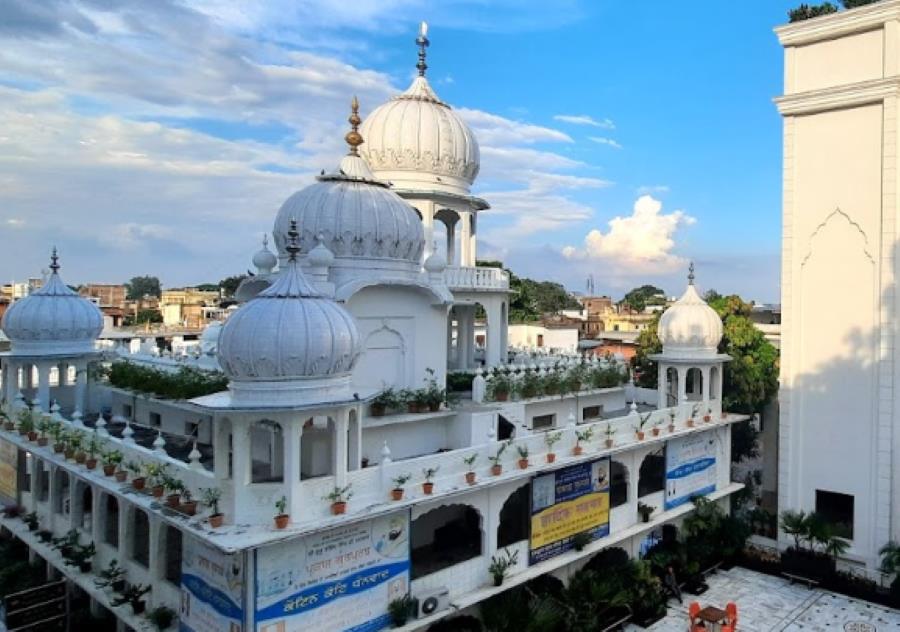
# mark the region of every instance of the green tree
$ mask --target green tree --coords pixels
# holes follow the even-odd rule
[[[648,356],[662,352],[662,345],[657,335],[660,315],[658,314],[639,334],[637,340],[638,348],[632,361],[635,377],[635,381],[638,386],[645,388],[657,388],[658,384],[657,366],[655,361],[651,360]]]
[[[664,291],[660,288],[648,284],[633,289],[628,292],[619,303],[619,306],[628,308],[636,312],[643,312],[646,306],[651,305],[664,305],[666,301]]]
[[[537,281],[527,278],[518,276],[503,266],[501,261],[478,261],[477,266],[502,268],[508,272],[510,279],[510,288],[513,293],[510,299],[509,310],[509,322],[523,322],[536,321],[546,314],[553,314],[565,309],[577,309],[581,306],[561,284],[549,281]]]
[[[127,292],[127,298],[131,300],[137,300],[147,296],[151,296],[159,298],[161,295],[161,285],[159,279],[154,276],[138,276],[133,278],[126,284]]]
[[[782,531],[786,534],[794,538],[795,548],[799,552],[801,541],[806,538],[809,530],[809,525],[807,517],[804,511],[785,510],[782,514],[780,522]]]
[[[819,5],[810,5],[803,3],[796,8],[788,12],[789,22],[793,23],[837,12],[838,8],[830,2],[825,2]]]
[[[841,0],[841,3],[845,9],[850,9],[874,3],[881,0]]]
[[[163,317],[159,310],[151,309],[144,309],[138,311],[137,315],[130,314],[125,316],[122,323],[126,326],[130,326],[141,325],[147,323],[159,323],[163,322]]]
[[[243,280],[247,278],[247,275],[236,275],[234,276],[230,276],[223,279],[219,282],[218,287],[221,288],[225,297],[232,297]]]
[[[206,292],[219,291],[220,287],[218,284],[205,283],[207,284],[201,284],[195,287],[197,290]]]

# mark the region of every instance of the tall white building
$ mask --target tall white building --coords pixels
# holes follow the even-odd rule
[[[785,53],[784,95],[775,101],[784,119],[784,167],[780,424],[778,473],[779,509],[818,511],[837,525],[852,544],[846,558],[873,569],[878,565],[878,549],[891,539],[900,540],[900,412],[897,332],[898,320],[898,221],[900,214],[897,117],[900,92],[900,1],[888,0],[776,29]]]

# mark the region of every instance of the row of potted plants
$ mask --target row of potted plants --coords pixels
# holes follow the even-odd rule
[[[527,399],[543,396],[561,396],[586,390],[600,388],[609,388],[622,385],[627,379],[627,374],[614,364],[596,366],[588,364],[581,364],[571,367],[557,367],[545,372],[528,368],[517,373],[498,369],[493,370],[487,381],[487,398],[496,401],[506,401],[512,397]]]
[[[638,423],[633,428],[637,441],[643,441],[646,436],[646,430],[648,427],[653,437],[659,436],[665,420],[661,418],[651,421],[652,411],[643,415],[638,413]],[[676,429],[675,418],[676,420],[676,411],[671,408],[668,412],[668,420],[667,429],[670,434],[674,433]],[[700,406],[694,405],[690,416],[685,422],[686,426],[690,428],[695,427],[696,423],[695,418],[697,416]],[[711,423],[712,419],[712,409],[708,407],[706,412],[702,417],[703,423]]]
[[[389,412],[399,412],[404,410],[410,413],[436,412],[445,404],[449,407],[455,398],[448,394],[447,389],[440,386],[435,378],[435,373],[433,369],[428,368],[424,387],[417,389],[410,389],[396,390],[391,387],[385,389],[374,398],[370,405],[370,414],[375,417],[383,416]]]

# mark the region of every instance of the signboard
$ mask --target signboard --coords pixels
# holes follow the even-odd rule
[[[241,556],[223,553],[195,538],[185,536],[187,540],[182,548],[181,603],[180,632],[242,632],[244,612],[242,607],[243,599],[244,571]]]
[[[65,630],[67,618],[67,598],[66,581],[62,580],[8,595],[3,598],[5,628],[11,632],[46,630]]]
[[[0,439],[0,497],[13,502],[17,502],[18,449],[15,445],[5,440]]]
[[[665,509],[668,510],[679,506],[689,501],[693,496],[706,494],[716,490],[716,441],[714,431],[694,434],[670,440],[666,447],[666,486]]]
[[[572,537],[579,532],[588,532],[594,540],[609,534],[609,500],[610,462],[607,458],[568,467],[536,477],[532,482],[530,554],[530,564],[534,564],[556,556],[572,548]]]
[[[255,623],[257,632],[332,632],[372,632],[389,626],[388,602],[408,594],[410,578],[409,529],[409,512],[403,512],[341,527],[258,549],[256,553],[256,612]]]

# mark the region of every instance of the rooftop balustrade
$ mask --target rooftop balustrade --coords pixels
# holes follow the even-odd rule
[[[444,272],[445,283],[452,290],[509,290],[509,274],[503,269],[491,267],[470,267],[448,266]]]

